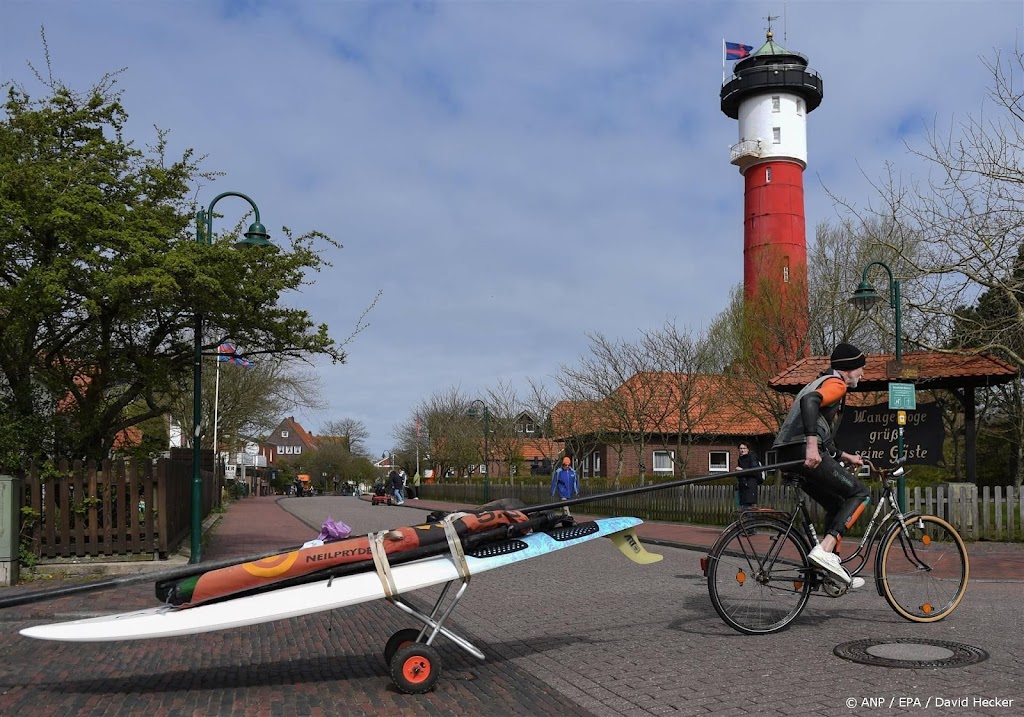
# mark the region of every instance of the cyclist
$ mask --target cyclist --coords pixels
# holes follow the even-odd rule
[[[834,576],[854,590],[864,585],[863,578],[853,577],[843,568],[835,551],[844,532],[855,523],[869,502],[869,489],[839,462],[860,467],[864,461],[859,455],[843,452],[835,446],[834,437],[845,403],[847,389],[855,388],[862,377],[866,358],[858,348],[848,343],[839,343],[830,356],[830,368],[806,385],[797,395],[773,443],[781,462],[803,459],[803,464],[791,469],[805,478],[801,489],[826,510],[824,539],[808,555],[810,562]]]

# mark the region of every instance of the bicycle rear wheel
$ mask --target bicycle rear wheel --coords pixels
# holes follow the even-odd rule
[[[707,572],[709,595],[715,610],[730,627],[744,634],[769,634],[782,630],[800,614],[809,599],[811,587],[806,546],[795,535],[786,533],[787,525],[768,519],[753,519],[742,526],[738,523],[728,527],[710,551]]]
[[[915,622],[932,622],[940,620],[950,614],[960,603],[966,590],[969,574],[968,556],[963,540],[950,524],[938,517],[925,515],[906,519],[903,524],[904,530],[897,529],[886,536],[880,548],[879,574],[883,588],[883,596],[892,608],[905,619]]]

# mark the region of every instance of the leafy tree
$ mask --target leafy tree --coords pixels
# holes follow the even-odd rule
[[[166,132],[158,130],[152,146],[143,152],[124,137],[128,117],[113,75],[104,76],[89,92],[77,93],[58,80],[35,73],[49,95],[34,100],[20,83],[9,82],[0,122],[0,316],[0,421],[5,430],[0,457],[8,467],[30,456],[107,457],[119,432],[166,413],[191,380],[195,313],[204,318],[203,351],[211,353],[228,338],[247,348],[248,354],[298,358],[320,354],[342,362],[346,356],[323,324],[316,326],[307,311],[281,303],[284,294],[299,290],[310,274],[327,266],[318,247],[336,243],[317,231],[295,237],[287,228],[274,240],[278,249],[245,251],[232,248],[234,233],[211,237],[209,245],[197,243],[193,230],[195,188],[213,177],[200,169],[192,149],[175,160],[167,156]],[[213,440],[208,425],[203,432],[204,444]]]

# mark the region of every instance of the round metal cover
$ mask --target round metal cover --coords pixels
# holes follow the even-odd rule
[[[979,663],[990,657],[987,652],[979,648],[961,643],[935,640],[921,640],[913,638],[891,638],[889,639],[869,639],[844,643],[834,647],[834,654],[839,657],[859,663],[877,666],[912,669],[929,668],[960,667]]]

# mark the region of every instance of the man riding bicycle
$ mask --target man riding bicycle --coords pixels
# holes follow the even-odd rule
[[[859,455],[843,452],[835,446],[834,438],[845,402],[847,389],[856,387],[863,374],[866,357],[856,346],[841,342],[830,355],[830,368],[806,385],[797,395],[780,429],[773,446],[778,452],[779,462],[803,460],[803,464],[790,469],[805,478],[802,485],[803,491],[826,510],[824,539],[807,555],[810,562],[855,589],[864,585],[864,579],[854,578],[843,568],[835,551],[844,532],[855,523],[869,502],[869,489],[839,462],[861,467],[863,460]]]

